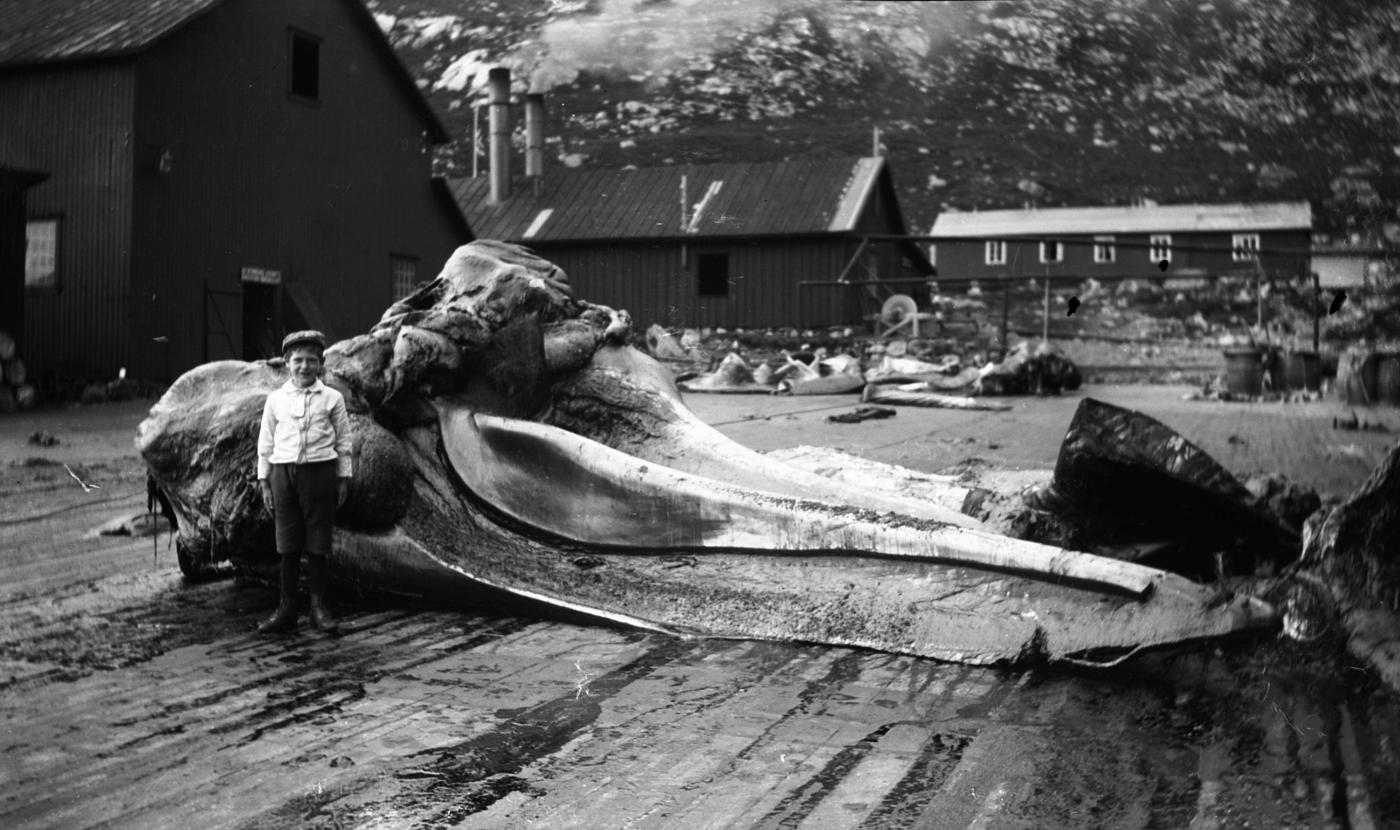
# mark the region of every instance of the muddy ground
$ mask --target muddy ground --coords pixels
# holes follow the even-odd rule
[[[741,641],[695,641],[535,616],[527,610],[410,606],[339,592],[344,636],[255,637],[251,629],[277,602],[272,588],[228,577],[193,585],[181,578],[167,537],[99,535],[98,527],[142,513],[145,485],[130,439],[148,401],[0,417],[0,827],[162,827],[817,828],[994,827],[1049,828],[1400,827],[1400,699],[1323,642],[1304,646],[1267,634],[1140,656],[1116,669],[970,667],[852,649]],[[853,398],[689,397],[697,413],[738,440],[763,451],[801,445],[827,446],[916,469],[1049,469],[1078,397],[1089,394],[1141,408],[1183,431],[1238,473],[1274,467],[1319,489],[1344,492],[1359,483],[1400,430],[1394,410],[1368,416],[1389,423],[1391,433],[1342,433],[1330,427],[1336,404],[1264,407],[1181,401],[1181,388],[1094,388],[1063,399],[1023,399],[1010,414],[900,409],[895,419],[829,424],[825,416],[854,408]],[[27,441],[38,430],[59,438],[51,447]]]

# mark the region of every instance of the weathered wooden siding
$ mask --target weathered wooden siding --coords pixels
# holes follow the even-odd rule
[[[623,239],[607,241],[535,242],[531,247],[567,272],[579,298],[629,311],[638,331],[654,324],[676,327],[761,328],[791,326],[861,325],[883,297],[902,288],[881,287],[872,292],[865,287],[800,286],[802,282],[833,281],[845,273],[850,280],[901,279],[926,276],[908,248],[887,240],[867,247],[858,266],[847,269],[864,236],[903,233],[891,188],[882,183],[871,192],[851,234],[769,235],[745,238],[701,234],[689,239]],[[699,291],[697,265],[700,254],[728,253],[730,281],[727,296],[702,296]]]
[[[456,246],[468,241],[466,227],[432,188],[428,126],[383,63],[372,37],[340,0],[288,3],[271,0],[245,0],[221,5],[140,57],[137,101],[136,214],[137,350],[143,375],[165,375],[165,347],[152,336],[169,337],[171,369],[177,373],[205,359],[204,286],[231,298],[224,311],[237,315],[243,265],[279,270],[284,281],[301,283],[319,307],[335,336],[347,336],[371,326],[391,301],[390,254],[418,258],[420,279],[431,279]],[[320,101],[309,102],[288,96],[288,27],[320,38]],[[164,175],[155,169],[162,148],[170,148],[174,168]]]
[[[131,160],[133,155],[132,123],[134,76],[130,62],[115,61],[98,64],[75,64],[0,73],[0,159],[8,164],[49,172],[51,178],[27,191],[29,217],[60,216],[57,289],[25,291],[23,356],[36,379],[71,378],[111,378],[130,361],[127,308],[130,301]]]
[[[860,314],[847,292],[802,290],[799,281],[835,279],[856,244],[838,237],[772,240],[728,240],[702,238],[691,241],[624,241],[533,246],[535,251],[564,269],[580,299],[629,311],[638,331],[654,323],[668,326],[748,328],[800,325],[807,326],[853,323]],[[730,280],[728,296],[700,296],[695,266],[701,253],[728,253]]]

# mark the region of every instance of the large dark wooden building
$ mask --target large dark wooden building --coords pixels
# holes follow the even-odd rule
[[[1311,209],[1307,201],[1245,204],[1205,204],[1051,208],[941,213],[931,231],[930,255],[942,275],[992,279],[1006,277],[1133,277],[1180,278],[1255,275],[1260,267],[1269,278],[1296,278],[1308,274],[1311,239]]]
[[[879,156],[598,170],[544,169],[543,100],[539,95],[525,96],[525,176],[512,176],[509,155],[509,72],[492,70],[491,175],[451,180],[451,187],[476,236],[523,244],[564,269],[579,298],[629,311],[635,325],[753,327],[837,325],[860,322],[889,290],[875,288],[870,281],[927,277],[933,271],[917,243],[896,240],[866,245],[866,236],[907,234],[887,162]],[[833,281],[840,277],[853,281],[851,286],[802,286],[804,282]]]
[[[452,186],[476,235],[525,244],[565,270],[580,298],[629,311],[636,325],[753,327],[812,326],[858,323],[869,310],[867,280],[927,277],[932,271],[916,243],[868,245],[857,264],[849,268],[866,235],[906,234],[887,164],[881,157],[761,163],[736,163],[593,171],[553,170],[496,205],[491,202],[487,177],[452,180]],[[801,286],[803,282],[834,281],[845,272],[853,286]]]
[[[443,181],[431,178],[431,149],[449,136],[360,0],[5,0],[0,28],[0,165],[48,175],[27,191],[27,255],[24,275],[2,274],[8,298],[16,278],[23,278],[23,355],[37,376],[102,379],[125,367],[133,377],[167,378],[205,360],[270,356],[284,329],[311,324],[343,337],[371,325],[394,297],[435,272],[470,231]]]

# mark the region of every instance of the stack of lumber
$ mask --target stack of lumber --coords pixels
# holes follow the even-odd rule
[[[37,402],[37,395],[33,386],[29,381],[27,369],[18,354],[16,340],[7,332],[0,328],[0,413],[11,412],[32,407]]]

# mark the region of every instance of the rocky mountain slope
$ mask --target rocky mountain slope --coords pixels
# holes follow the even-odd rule
[[[1376,0],[1043,0],[1032,3],[841,2],[837,0],[369,0],[370,8],[457,138],[438,160],[443,173],[471,175],[474,108],[483,103],[487,67],[511,66],[517,90],[548,92],[550,163],[570,167],[612,167],[870,153],[876,141],[890,160],[911,232],[925,231],[939,211],[1002,207],[1309,198],[1325,231],[1400,234],[1400,5]]]

